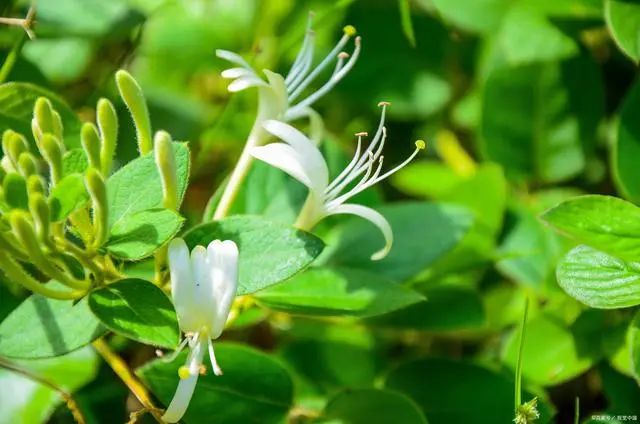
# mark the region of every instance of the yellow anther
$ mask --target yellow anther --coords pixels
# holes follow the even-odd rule
[[[348,25],[343,28],[343,32],[348,36],[353,36],[356,34],[356,30],[354,26],[350,25]]]
[[[382,101],[378,103],[378,106],[381,107],[390,106],[391,104],[391,103],[386,101]]]
[[[199,370],[199,374],[202,375],[206,375],[207,369],[207,367],[205,365],[201,364]]]
[[[426,148],[426,142],[423,140],[417,140],[415,143],[416,147],[418,150],[422,150]]]
[[[349,55],[347,52],[341,52],[338,54],[338,58],[345,59],[346,59],[350,56]]]
[[[191,374],[190,373],[189,368],[185,366],[183,366],[179,368],[178,373],[179,377],[184,380],[185,379],[189,378]]]
[[[360,137],[364,137],[368,136],[368,133],[366,132],[359,132],[355,134],[355,136]]]

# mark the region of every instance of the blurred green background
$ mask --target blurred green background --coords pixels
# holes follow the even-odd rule
[[[309,11],[316,12],[317,57],[330,50],[348,23],[354,25],[362,39],[362,55],[352,72],[315,106],[328,127],[324,146],[337,172],[355,150],[355,132],[374,130],[379,116],[378,101],[390,101],[386,163],[399,163],[411,152],[415,138],[427,139],[428,151],[386,183],[360,196],[362,202],[373,206],[410,200],[433,200],[461,205],[475,212],[474,226],[454,249],[431,264],[417,264],[412,271],[370,268],[425,294],[430,301],[358,323],[305,319],[276,314],[260,324],[261,314],[246,319],[251,326],[226,336],[277,354],[296,375],[296,405],[311,414],[295,416],[291,422],[309,422],[339,390],[381,386],[404,393],[431,423],[497,423],[512,416],[512,378],[525,296],[532,300],[523,371],[527,389],[541,398],[542,422],[572,423],[576,396],[581,397],[581,423],[595,413],[640,415],[640,391],[633,377],[627,334],[633,310],[592,311],[566,295],[556,284],[555,265],[571,245],[536,219],[543,210],[579,193],[619,194],[636,201],[640,197],[639,166],[640,88],[636,85],[640,30],[640,2],[616,0],[345,0],[335,1],[251,0],[37,0],[37,40],[27,40],[7,81],[31,82],[60,94],[84,120],[94,120],[94,103],[102,96],[113,100],[122,116],[117,159],[123,163],[137,156],[133,126],[116,94],[113,72],[126,67],[140,83],[148,99],[154,130],[165,129],[177,140],[189,141],[192,154],[191,182],[182,212],[193,223],[199,223],[207,201],[234,165],[255,117],[256,90],[231,95],[219,73],[229,65],[214,55],[217,48],[239,52],[253,67],[286,73],[302,41]],[[89,347],[70,356],[24,365],[71,390],[79,389],[76,398],[90,423],[125,422],[132,405],[126,389]],[[0,423],[72,422],[70,414],[51,390],[0,368]],[[234,210],[259,214],[291,223],[305,195],[301,185],[257,163]],[[401,210],[395,222],[409,222],[395,233],[397,253],[411,264],[411,251],[438,242],[418,210]],[[133,367],[153,357],[152,351],[121,340],[121,352]],[[24,35],[20,28],[0,26],[0,60]],[[5,0],[0,5],[0,16],[24,16],[30,2]],[[0,319],[20,302],[0,284]],[[318,231],[329,243],[347,220],[333,218]],[[378,239],[355,239],[332,246],[340,253]],[[346,417],[344,423],[374,422]]]

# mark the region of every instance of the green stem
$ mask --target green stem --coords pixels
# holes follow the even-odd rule
[[[233,202],[237,196],[238,190],[250,168],[253,158],[249,152],[250,148],[254,147],[257,144],[253,143],[247,142],[225,188],[214,214],[213,220],[219,220],[223,218],[228,214]]]
[[[0,84],[4,83],[7,79],[15,64],[26,41],[28,37],[26,33],[22,33],[20,37],[17,42],[13,45],[11,50],[5,60],[0,70]]]
[[[516,367],[515,386],[515,406],[516,412],[521,404],[522,396],[522,392],[521,388],[522,384],[522,372],[523,354],[525,335],[526,324],[528,313],[529,303],[529,299],[526,295],[521,329],[519,341],[519,347]]]
[[[104,279],[104,273],[100,267],[96,264],[92,258],[89,253],[79,248],[72,243],[66,240],[63,241],[59,240],[55,240],[63,246],[57,248],[64,251],[69,253],[73,256],[86,268],[93,273],[96,279],[97,284],[100,284]]]
[[[579,397],[576,397],[575,406],[574,424],[579,424],[579,419],[580,415],[579,410],[580,406]]]

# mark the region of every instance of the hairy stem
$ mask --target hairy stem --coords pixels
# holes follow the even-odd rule
[[[519,342],[518,355],[517,359],[515,381],[515,409],[517,410],[520,406],[522,402],[522,392],[521,388],[522,384],[522,374],[523,354],[525,335],[526,324],[528,313],[529,304],[529,300],[528,295],[525,299],[525,303],[523,316],[520,335]]]

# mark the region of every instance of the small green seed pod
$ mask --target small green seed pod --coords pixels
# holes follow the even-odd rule
[[[108,176],[111,168],[112,160],[116,150],[118,129],[118,120],[116,110],[109,100],[102,98],[97,102],[97,120],[101,138],[101,147],[100,154],[101,168],[103,175]]]
[[[45,134],[42,139],[41,146],[41,153],[43,157],[47,162],[49,166],[52,185],[55,186],[63,176],[62,173],[62,151],[61,144],[52,134]]]
[[[116,82],[121,96],[128,108],[132,116],[136,129],[136,133],[140,155],[148,154],[152,149],[152,133],[149,114],[145,98],[143,93],[140,87],[134,78],[127,72],[123,70],[119,70],[116,74]]]
[[[85,178],[85,184],[88,192],[92,200],[93,210],[93,221],[95,233],[94,247],[98,248],[107,241],[108,235],[108,208],[106,188],[105,182],[99,171],[93,168],[88,168]]]
[[[154,157],[161,179],[163,195],[163,206],[169,209],[176,210],[178,206],[177,171],[175,161],[175,154],[171,137],[166,131],[159,131],[155,134],[154,141]]]
[[[88,122],[83,124],[81,132],[81,144],[88,157],[90,167],[101,171],[100,154],[101,144],[97,129],[94,124]]]

